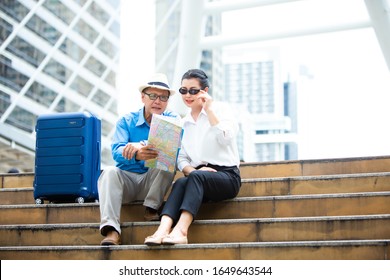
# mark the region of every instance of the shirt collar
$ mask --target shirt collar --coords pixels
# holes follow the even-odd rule
[[[195,122],[191,114],[191,111],[189,111],[183,119],[183,122],[186,122],[195,123]],[[202,116],[203,114],[206,118],[207,116],[207,114],[204,109],[202,109],[199,115],[198,120],[200,116],[201,118]]]
[[[140,126],[144,124],[145,124],[149,125],[148,124],[145,119],[144,116],[144,110],[145,108],[144,107],[142,108],[138,111],[138,120],[136,124],[136,126]]]

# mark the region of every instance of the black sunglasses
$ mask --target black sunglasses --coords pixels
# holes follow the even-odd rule
[[[180,93],[184,95],[185,94],[187,94],[187,92],[192,95],[195,95],[199,93],[201,89],[196,89],[192,88],[188,90],[189,89],[184,88],[180,88],[179,91]]]

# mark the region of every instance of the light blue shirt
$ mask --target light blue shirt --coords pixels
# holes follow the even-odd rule
[[[144,140],[147,140],[149,135],[150,125],[146,121],[143,113],[145,108],[143,108],[138,111],[130,113],[125,115],[119,119],[116,125],[116,129],[115,133],[113,137],[113,141],[111,146],[113,159],[116,161],[116,166],[121,169],[127,171],[138,173],[145,173],[149,168],[144,166],[145,162],[136,160],[135,157],[127,159],[122,156],[123,149],[127,143],[132,142],[136,142],[138,143]],[[178,114],[169,111],[165,111],[162,115],[165,116],[170,116],[176,118],[180,118]]]

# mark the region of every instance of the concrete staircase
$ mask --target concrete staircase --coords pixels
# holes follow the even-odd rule
[[[258,163],[245,163],[241,165],[242,187],[238,198],[218,203],[205,203],[190,229],[188,245],[149,247],[143,245],[144,238],[154,232],[159,223],[143,221],[143,205],[139,202],[122,205],[122,245],[109,247],[99,246],[101,238],[99,231],[99,203],[71,204],[51,204],[35,205],[33,197],[33,184],[34,174],[0,174],[0,259],[94,259],[137,259],[141,260],[164,259],[220,259],[269,259],[273,260],[288,259],[344,259],[379,260],[388,259],[390,255],[390,156],[377,157],[289,161]]]

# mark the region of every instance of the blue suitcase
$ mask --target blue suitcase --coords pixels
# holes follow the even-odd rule
[[[35,173],[34,180],[34,197],[36,204],[43,204],[45,200],[52,203],[65,202],[74,202],[81,203],[98,200],[97,180],[100,174],[101,134],[101,120],[89,113],[79,113],[58,113],[41,115],[37,118],[36,129]]]

